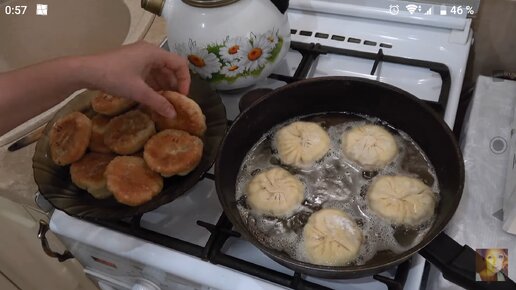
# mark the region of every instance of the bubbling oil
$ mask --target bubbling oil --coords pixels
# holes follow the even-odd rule
[[[295,118],[273,128],[263,136],[246,155],[237,178],[236,189],[237,207],[244,222],[255,238],[267,247],[285,252],[293,258],[302,261],[307,261],[302,245],[302,231],[311,214],[323,208],[334,208],[342,210],[351,216],[363,232],[363,242],[358,255],[351,265],[363,265],[381,251],[400,253],[409,249],[422,239],[433,223],[434,217],[416,228],[410,228],[403,226],[396,226],[378,216],[375,212],[369,209],[365,195],[368,187],[376,175],[403,175],[418,178],[432,189],[436,193],[437,205],[439,197],[439,187],[434,168],[420,147],[405,133],[396,129],[378,118],[348,113],[325,113]],[[289,217],[281,218],[259,214],[248,207],[246,203],[246,186],[255,175],[274,166],[280,166],[301,180],[305,186],[305,199],[299,208]],[[331,141],[330,149],[324,157],[309,168],[301,169],[282,164],[273,145],[275,133],[281,128],[295,121],[315,122],[322,126],[329,134]],[[384,168],[374,171],[365,170],[344,155],[340,147],[340,137],[346,131],[363,124],[375,124],[383,127],[393,134],[397,144],[399,153],[393,161]]]

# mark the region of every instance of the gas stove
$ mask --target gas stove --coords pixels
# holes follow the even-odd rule
[[[224,214],[215,190],[213,174],[211,170],[194,188],[176,200],[144,215],[118,221],[79,220],[55,209],[50,222],[50,229],[58,235],[71,252],[85,267],[86,273],[103,289],[333,289],[386,289],[417,289],[421,287],[425,260],[417,254],[410,260],[379,275],[349,280],[331,280],[301,275],[276,263],[232,230],[232,225]],[[421,98],[443,117],[450,128],[454,125],[465,68],[472,38],[469,19],[458,19],[437,22],[432,19],[407,17],[393,18],[388,9],[380,13],[375,9],[359,9],[353,5],[335,5],[334,1],[291,1],[288,13],[291,29],[292,45],[288,54],[271,76],[251,88],[229,92],[219,92],[226,107],[229,122],[235,119],[240,110],[269,89],[274,89],[301,79],[322,76],[358,76],[392,84]],[[139,288],[132,288],[137,283]]]

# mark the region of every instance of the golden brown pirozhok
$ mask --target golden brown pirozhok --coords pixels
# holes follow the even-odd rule
[[[138,110],[133,110],[119,116],[115,117],[109,121],[104,137],[104,143],[114,152],[121,155],[130,155],[142,149],[144,145],[150,137],[156,133],[153,121],[145,114]]]
[[[144,148],[144,159],[150,168],[165,177],[169,177],[175,175],[185,175],[191,172],[199,163],[201,159],[203,150],[203,143],[201,139],[184,131],[172,129],[168,129],[158,133],[149,139]]]
[[[102,92],[100,92],[92,99],[91,103],[93,110],[98,113],[109,116],[114,116],[122,113],[130,109],[135,106],[136,106],[137,102],[126,98],[115,96],[110,95]]]
[[[161,115],[156,112],[152,112],[152,118],[156,124],[158,130],[173,129],[182,130],[199,137],[203,136],[206,130],[206,119],[199,105],[193,100],[188,97],[176,92],[166,91],[161,93],[174,107],[177,113],[176,118],[170,119]]]
[[[138,206],[150,200],[162,190],[163,184],[163,178],[157,173],[153,171],[147,166],[142,158],[133,156],[118,156],[111,161],[107,167],[105,174],[107,183],[107,188],[111,191],[118,202],[131,206]]]
[[[71,164],[70,171],[72,182],[80,188],[86,190],[93,196],[98,199],[103,199],[111,196],[112,194],[108,190],[106,186],[106,179],[104,175],[107,166],[115,156],[111,154],[106,154],[93,152],[89,152],[78,161]]]
[[[92,123],[92,131],[89,146],[90,151],[101,153],[109,153],[112,151],[104,144],[104,135],[106,131],[110,118],[102,115],[98,114],[91,119]]]
[[[70,164],[80,159],[85,153],[90,140],[92,124],[90,118],[79,112],[74,112],[58,119],[51,128],[49,137],[51,157],[56,164],[61,166]]]

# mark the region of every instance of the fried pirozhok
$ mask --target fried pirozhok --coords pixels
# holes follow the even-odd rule
[[[111,154],[107,154],[92,152],[85,154],[79,161],[73,163],[70,167],[70,171],[72,182],[80,188],[86,190],[93,196],[98,199],[103,199],[112,195],[106,186],[106,179],[104,175],[107,166],[115,156]]]
[[[176,92],[166,91],[161,93],[174,107],[177,113],[176,118],[167,118],[161,115],[156,112],[152,112],[152,118],[156,124],[158,130],[175,129],[182,130],[199,137],[203,136],[206,130],[206,119],[199,105],[193,100],[188,97]]]
[[[114,96],[101,92],[100,92],[92,99],[91,103],[93,110],[98,113],[109,116],[115,116],[122,113],[127,111],[135,106],[136,106],[137,102],[126,98]]]
[[[108,123],[104,138],[104,143],[114,152],[121,155],[129,155],[141,150],[149,138],[156,133],[153,121],[149,117],[149,116],[138,110],[132,110],[122,115],[115,117]]]
[[[98,114],[91,119],[92,123],[92,131],[89,145],[89,149],[94,152],[103,153],[109,153],[112,151],[104,144],[104,135],[106,131],[110,118],[103,115]]]
[[[118,156],[111,161],[107,167],[105,174],[107,183],[107,187],[113,194],[117,201],[123,204],[131,206],[138,206],[150,200],[162,190],[163,186],[163,178],[157,173],[153,171],[147,166],[142,158],[133,156]]]
[[[70,164],[80,159],[85,153],[90,141],[92,122],[87,116],[79,112],[74,112],[60,118],[55,122],[50,131],[50,151],[52,159],[56,164],[61,166]]]
[[[199,163],[201,159],[203,150],[203,143],[201,139],[184,131],[172,129],[168,129],[158,133],[149,139],[144,148],[144,159],[150,168],[165,177],[169,177],[175,175],[185,175],[191,172]]]

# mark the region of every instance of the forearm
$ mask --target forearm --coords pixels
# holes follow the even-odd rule
[[[166,117],[172,118],[176,115],[173,106],[161,95],[156,91],[167,90],[176,90],[183,94],[187,94],[190,86],[190,77],[187,61],[181,57],[144,42],[139,42],[99,54],[77,57],[66,57],[42,63],[14,71],[0,74],[0,136],[32,117],[54,106],[75,91],[83,88],[103,91],[109,94],[135,100],[147,106]]]
[[[82,57],[65,57],[31,66],[14,71],[0,74],[0,136],[32,117],[41,113],[55,105],[67,97],[76,90],[89,86],[88,82],[87,61]]]

